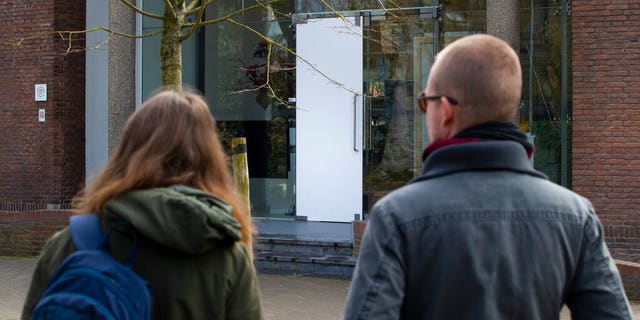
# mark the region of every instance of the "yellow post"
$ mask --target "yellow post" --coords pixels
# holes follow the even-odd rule
[[[232,169],[238,190],[244,199],[247,210],[247,214],[251,215],[250,200],[250,194],[248,162],[247,154],[246,139],[245,137],[237,137],[232,139]],[[247,247],[247,251],[249,252],[249,256],[253,259],[253,251],[252,240]]]
[[[247,154],[246,139],[245,137],[232,138],[232,164],[234,177],[239,191],[244,198],[248,213],[250,214],[250,194],[248,162]]]

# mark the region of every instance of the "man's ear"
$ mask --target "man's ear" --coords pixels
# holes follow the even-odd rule
[[[454,105],[450,103],[446,97],[441,97],[442,119],[442,124],[444,128],[454,129],[454,126],[458,111]]]

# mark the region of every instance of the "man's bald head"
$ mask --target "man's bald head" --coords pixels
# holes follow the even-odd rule
[[[484,122],[501,120],[508,121],[515,119],[521,98],[522,76],[518,55],[507,43],[500,39],[489,35],[472,35],[455,41],[438,54],[430,75],[428,86],[428,93],[446,94],[459,101],[458,130]]]

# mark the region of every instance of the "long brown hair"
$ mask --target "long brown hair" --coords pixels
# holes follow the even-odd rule
[[[103,169],[74,199],[75,213],[101,212],[108,201],[127,191],[180,184],[203,190],[216,195],[232,205],[234,216],[241,225],[243,243],[250,249],[253,229],[246,207],[233,182],[228,165],[228,159],[219,140],[215,122],[205,101],[200,95],[183,91],[162,91],[148,99],[128,120],[125,126],[119,143]]]

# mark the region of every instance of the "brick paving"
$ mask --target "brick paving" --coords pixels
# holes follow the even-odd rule
[[[340,319],[344,308],[344,300],[348,291],[349,281],[320,278],[259,274],[259,281],[262,294],[266,320],[298,319],[303,320],[325,320]],[[30,277],[36,262],[36,258],[4,257],[0,256],[0,320],[14,320],[19,318],[24,296],[28,288]],[[635,317],[640,319],[640,302],[632,302]],[[560,320],[566,320],[571,318],[566,308],[561,314]]]
[[[321,319],[325,320],[340,319],[344,308],[344,300],[348,291],[349,281],[332,279],[260,274],[259,279],[266,320],[300,319],[305,320]],[[36,258],[6,257],[0,256],[0,320],[14,320],[19,319],[24,297],[27,291],[31,275],[35,266]]]

